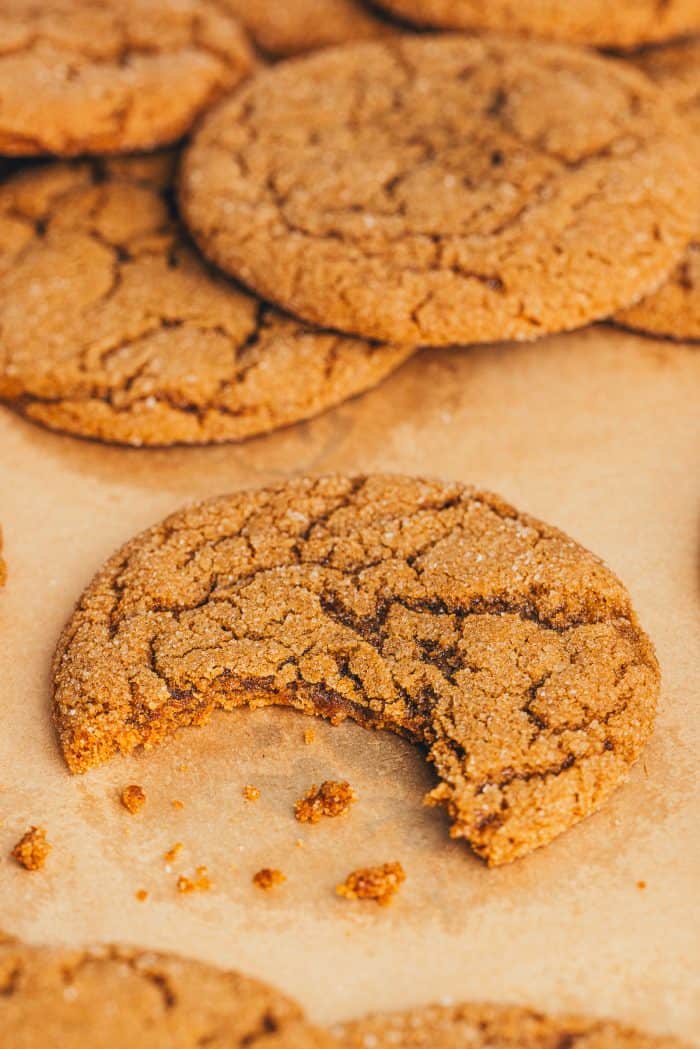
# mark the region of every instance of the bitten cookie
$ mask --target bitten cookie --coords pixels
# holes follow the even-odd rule
[[[376,1015],[334,1027],[333,1032],[346,1049],[446,1049],[566,1049],[575,1045],[576,1049],[692,1049],[675,1038],[649,1035],[613,1021],[588,1019],[574,1016],[549,1016],[530,1009],[511,1006],[474,1003],[463,1003],[456,1005],[436,1005],[400,1012]]]
[[[105,0],[98,4],[87,0],[4,0],[0,10],[0,153],[21,156],[48,154],[71,155],[148,149],[175,141],[188,131],[196,117],[219,96],[236,85],[252,66],[252,54],[237,20],[214,0]]]
[[[281,704],[338,721],[351,717],[364,726],[391,729],[425,746],[441,782],[429,797],[449,810],[453,836],[463,838],[492,865],[507,862],[547,842],[600,806],[624,777],[651,733],[659,685],[658,663],[621,584],[597,558],[557,530],[520,513],[495,496],[456,484],[394,476],[301,478],[276,487],[219,498],[177,513],[128,543],[111,558],[86,591],[59,642],[54,662],[54,716],[66,761],[73,772],[83,772],[139,745],[154,746],[180,726],[205,723],[214,709]]]
[[[282,994],[256,980],[176,956],[116,946],[69,950],[32,947],[11,941],[0,945],[0,1027],[6,1049],[83,1049],[90,1044],[107,1049],[196,1049],[206,1046],[211,1049],[332,1049],[332,1037],[306,1023],[299,1008]]]
[[[241,439],[308,418],[376,384],[410,355],[409,348],[376,344],[309,327],[274,310],[211,271],[193,249],[172,210],[170,192],[174,155],[163,154],[152,157],[49,165],[15,177],[0,188],[0,397],[36,422],[77,435],[136,445],[196,444]]]
[[[613,48],[634,48],[646,43],[665,40],[700,29],[700,8],[695,0],[618,0],[611,3],[599,0],[487,0],[375,0],[379,5],[395,14],[422,25],[456,29],[495,30],[536,37]]]
[[[681,339],[700,340],[700,224],[696,224],[694,238],[670,277],[657,292],[643,299],[639,304],[619,313],[615,319],[625,326],[649,333]],[[674,102],[695,136],[697,152],[695,179],[700,183],[700,38],[695,40],[648,50],[636,62],[663,90]]]
[[[309,321],[374,338],[419,345],[532,338],[586,324],[640,298],[662,282],[690,240],[700,207],[700,183],[695,176],[690,134],[650,82],[633,68],[580,50],[507,38],[440,37],[396,40],[334,49],[262,72],[206,117],[185,157],[179,193],[184,215],[205,255],[260,293]]]
[[[242,23],[251,35],[259,49],[270,56],[285,57],[333,45],[380,36],[389,30],[389,26],[369,10],[361,0],[249,0],[225,0],[225,4]]]

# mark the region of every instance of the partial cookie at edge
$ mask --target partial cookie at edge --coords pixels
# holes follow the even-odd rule
[[[249,72],[253,64],[252,51],[238,22],[215,0],[113,0],[97,5],[87,0],[48,0],[38,6],[33,0],[4,0],[0,14],[0,153],[24,156],[122,152],[155,148],[175,141],[187,133],[196,117]]]
[[[49,165],[15,176],[0,187],[0,397],[35,422],[75,435],[134,445],[200,444],[242,439],[309,418],[377,384],[411,355],[411,348],[377,344],[311,328],[267,306],[209,268],[193,248],[172,210],[170,191],[174,154]]]
[[[119,946],[72,949],[31,947],[12,940],[0,945],[0,1027],[14,1049],[34,1049],[38,1044],[69,1049],[83,1049],[88,1044],[139,1049],[196,1049],[206,1044],[214,1049],[252,1046],[256,1049],[333,1049],[333,1037],[306,1023],[298,1006],[276,990],[256,980],[178,956]]]
[[[548,1015],[535,1010],[516,1006],[466,1002],[454,1005],[432,1005],[394,1013],[378,1014],[336,1026],[331,1030],[344,1049],[432,1049],[519,1049],[549,1049],[574,1046],[578,1049],[692,1049],[688,1045],[673,1037],[649,1035],[614,1021],[567,1015]]]
[[[66,761],[73,772],[83,772],[122,752],[158,744],[179,727],[205,723],[214,709],[281,704],[338,721],[351,717],[367,727],[388,728],[424,745],[441,781],[430,797],[450,811],[453,837],[462,837],[492,865],[507,862],[545,843],[599,807],[625,777],[652,730],[659,685],[658,664],[622,585],[601,561],[558,531],[518,512],[497,497],[461,485],[396,476],[301,478],[272,488],[238,493],[181,511],[126,544],[107,563],[83,595],[60,640],[54,660],[54,716]]]
[[[377,4],[392,13],[424,26],[448,29],[499,31],[592,46],[627,49],[683,35],[700,29],[700,9],[694,0],[617,0],[613,4],[603,0],[548,0],[547,4],[538,0],[405,0],[376,0]]]
[[[432,345],[532,338],[599,320],[656,288],[669,273],[690,238],[700,200],[689,136],[659,92],[632,67],[582,50],[500,37],[436,36],[393,40],[329,50],[261,72],[206,117],[185,155],[178,192],[184,216],[205,255],[256,291],[306,320],[373,338]]]
[[[646,333],[684,340],[700,340],[700,221],[692,241],[670,277],[657,292],[642,300],[639,304],[617,314],[614,319],[620,324]],[[672,45],[649,49],[633,59],[639,68],[649,75],[675,104],[695,136],[697,149],[696,178],[700,182],[700,38]]]
[[[256,44],[264,53],[276,57],[287,57],[334,45],[382,36],[393,28],[375,14],[360,0],[266,0],[224,0],[226,5],[248,30]]]

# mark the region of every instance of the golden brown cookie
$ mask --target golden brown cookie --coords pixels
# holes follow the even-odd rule
[[[692,241],[669,279],[663,283],[660,289],[637,304],[617,314],[615,320],[628,327],[645,332],[685,340],[700,340],[700,224],[698,224]],[[700,183],[700,37],[694,40],[648,50],[637,59],[637,63],[662,89],[674,102],[696,137],[697,155],[695,179]]]
[[[482,0],[376,0],[378,6],[420,25],[456,29],[492,30],[594,46],[626,49],[637,47],[645,43],[665,40],[700,29],[700,8],[695,0],[616,0],[612,3],[600,0]]]
[[[225,0],[226,5],[248,30],[259,49],[270,56],[285,57],[333,45],[380,36],[388,30],[387,24],[367,7],[362,0],[252,0]]]
[[[184,214],[205,255],[263,295],[309,321],[387,341],[436,344],[530,338],[583,325],[639,298],[665,278],[690,238],[700,202],[688,132],[647,79],[629,66],[576,49],[506,38],[445,36],[358,45],[324,52],[262,72],[206,118],[185,156],[179,192]]]
[[[277,487],[227,496],[181,511],[134,539],[113,556],[85,592],[58,645],[54,663],[54,716],[66,761],[73,772],[83,772],[121,752],[156,745],[180,726],[205,723],[214,709],[281,704],[337,722],[349,717],[368,727],[387,728],[424,745],[441,781],[430,797],[450,811],[453,836],[464,838],[493,865],[507,862],[543,844],[599,807],[626,775],[652,730],[660,678],[652,646],[640,627],[624,587],[598,559],[557,530],[520,513],[499,498],[459,484],[391,476],[300,478]]]
[[[466,1049],[574,1049],[639,1049],[691,1049],[675,1038],[648,1035],[617,1022],[572,1016],[549,1016],[530,1009],[506,1005],[462,1003],[455,1005],[436,1005],[400,1012],[376,1015],[334,1027],[333,1032],[345,1049]]]
[[[216,0],[41,0],[3,0],[0,10],[0,153],[21,156],[122,152],[151,148],[175,141],[188,131],[196,117],[223,93],[236,85],[252,68],[251,52],[238,21]]]
[[[72,949],[35,948],[11,941],[0,946],[0,1028],[6,1049],[83,1049],[90,1044],[105,1049],[197,1049],[244,1049],[332,1049],[332,1037],[306,1023],[299,1008],[282,994],[256,980],[176,956],[118,946]]]
[[[77,435],[136,445],[194,444],[241,439],[310,417],[377,383],[411,354],[406,347],[380,345],[314,329],[277,312],[210,270],[193,249],[172,210],[170,190],[174,156],[163,154],[151,157],[49,165],[17,176],[0,188],[0,397],[36,422]]]

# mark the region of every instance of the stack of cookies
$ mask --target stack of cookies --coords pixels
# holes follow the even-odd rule
[[[246,438],[307,418],[373,386],[421,347],[536,338],[611,317],[628,326],[681,338],[700,337],[698,295],[698,48],[692,40],[613,60],[579,46],[636,47],[700,28],[696,2],[649,3],[556,5],[493,3],[386,0],[393,13],[418,24],[470,33],[413,33],[353,1],[138,0],[96,5],[85,0],[10,0],[0,15],[0,152],[20,167],[0,188],[0,398],[33,420],[80,436],[134,445],[209,443]],[[307,57],[269,65],[269,58],[344,42]],[[490,34],[504,28],[526,33],[524,39]],[[24,166],[20,158],[63,158]]]
[[[375,7],[347,0],[5,0],[0,18],[0,400],[32,421],[62,433],[135,447],[234,442],[301,422],[375,386],[423,349],[541,338],[601,321],[680,341],[700,340],[700,4],[696,1],[383,0]],[[622,782],[652,733],[660,686],[659,663],[622,584],[599,559],[563,534],[487,492],[460,484],[361,473],[291,480],[262,490],[219,497],[171,516],[121,547],[87,588],[58,642],[53,667],[53,716],[66,767],[77,774],[208,719],[214,710],[277,703],[312,715],[395,731],[422,747],[440,780],[427,800],[448,810],[451,831],[492,867],[522,858],[598,809]],[[631,1049],[678,1046],[610,1023],[469,1003],[368,1018],[327,1033],[308,1024],[295,1004],[255,981],[180,959],[118,947],[72,952],[9,943],[0,946],[0,1026],[12,1049],[83,1046],[97,1030],[105,1046],[249,1046],[271,1049],[463,1049]]]

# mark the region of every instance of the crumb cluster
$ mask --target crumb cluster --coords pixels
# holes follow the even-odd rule
[[[253,877],[253,884],[264,890],[269,890],[276,886],[281,884],[286,881],[286,876],[279,869],[263,868],[256,873]]]
[[[31,826],[14,847],[12,851],[13,858],[23,867],[27,870],[39,870],[43,867],[51,850],[51,846],[46,838],[46,832],[43,827]]]
[[[196,892],[201,892],[210,890],[213,884],[208,875],[208,870],[206,866],[201,865],[196,868],[195,875],[192,879],[185,875],[179,875],[177,882],[177,890],[182,894],[190,894]]]
[[[135,784],[124,787],[121,793],[120,798],[122,805],[133,815],[137,814],[143,807],[146,801],[146,795],[142,787]]]
[[[349,874],[343,883],[339,884],[336,888],[337,894],[351,900],[369,899],[374,900],[380,905],[385,906],[391,903],[401,884],[405,881],[406,875],[400,862],[391,862],[376,866],[357,869]]]
[[[296,819],[303,823],[318,823],[323,816],[336,817],[347,813],[356,799],[356,795],[348,781],[336,781],[326,780],[318,788],[315,783],[306,794],[296,802],[294,810]]]

